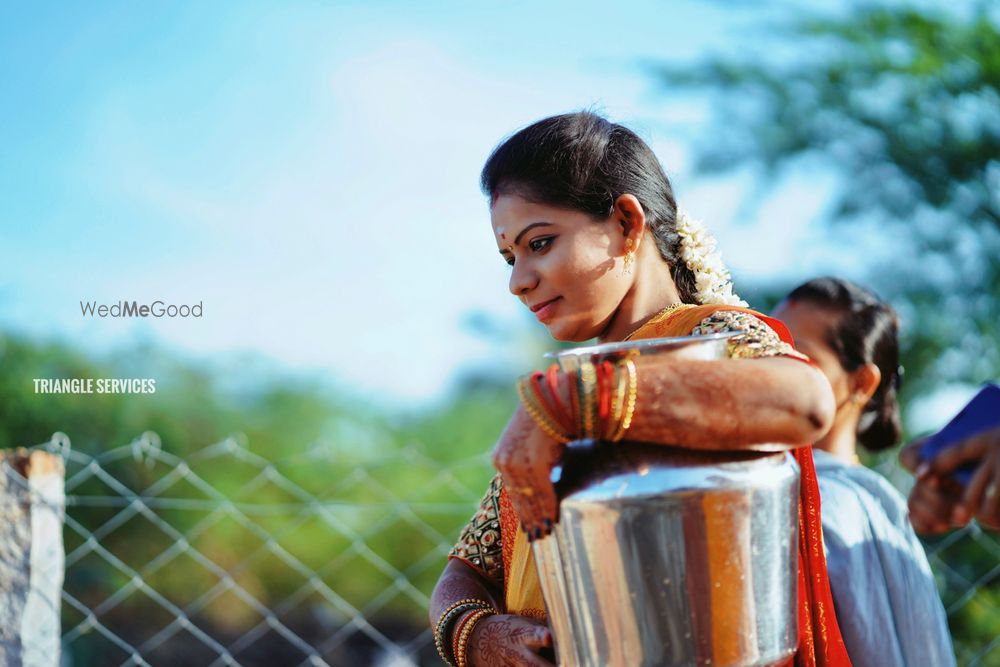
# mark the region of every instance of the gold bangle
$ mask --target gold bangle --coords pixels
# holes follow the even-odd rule
[[[471,609],[481,610],[486,609],[492,610],[493,605],[487,601],[471,598],[467,598],[453,603],[446,608],[439,617],[438,621],[435,625],[434,634],[435,645],[444,662],[449,665],[454,665],[452,658],[448,654],[447,645],[443,636],[449,621]]]
[[[564,434],[555,420],[547,412],[543,406],[539,404],[537,398],[529,394],[529,402],[525,407],[540,428],[550,437],[561,443],[565,443],[569,442],[571,438]]]
[[[453,603],[446,608],[439,617],[439,619],[435,627],[435,633],[437,633],[442,621],[446,615],[460,606],[468,604],[476,604],[493,606],[488,601],[472,598],[466,598]]]
[[[566,443],[573,439],[571,433],[568,433],[568,427],[562,423],[553,411],[552,407],[535,391],[534,382],[534,376],[528,378],[528,382],[524,386],[524,391],[530,398],[531,402],[536,408],[549,430],[549,434],[558,441],[562,443]]]
[[[551,425],[547,423],[544,413],[540,407],[535,401],[530,389],[525,387],[525,382],[519,381],[517,386],[519,398],[525,410],[538,427],[549,436],[558,438],[558,434],[556,433]]]
[[[523,376],[516,384],[518,395],[526,411],[539,428],[550,437],[561,443],[568,443],[571,438],[562,432],[559,424],[547,411],[541,403],[530,386],[530,376]]]
[[[621,364],[614,364],[614,374],[611,379],[611,386],[615,388],[611,390],[611,406],[608,412],[608,422],[605,426],[604,437],[610,442],[615,442],[615,433],[618,433],[618,424],[621,423],[622,413],[625,407],[625,373],[622,372]]]
[[[622,419],[622,436],[630,428],[632,419],[633,419],[637,400],[637,385],[638,385],[636,365],[632,359],[628,359],[625,363],[626,369],[628,373],[628,395],[624,413]]]
[[[611,439],[612,442],[618,442],[622,440],[631,423],[635,408],[637,396],[637,376],[635,363],[631,359],[627,359],[620,364],[623,370],[622,377],[624,386],[621,392],[622,404],[622,411],[617,422],[617,427]]]
[[[488,616],[495,615],[496,611],[493,608],[477,610],[468,618],[462,628],[457,644],[457,650],[456,660],[458,667],[467,667],[468,663],[468,643],[471,637],[472,632],[479,621]]]

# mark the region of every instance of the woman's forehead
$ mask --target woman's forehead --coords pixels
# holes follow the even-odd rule
[[[545,205],[530,201],[516,194],[504,194],[497,197],[491,207],[491,215],[494,220],[513,221],[526,216],[532,216],[551,208]]]
[[[540,222],[555,226],[576,224],[581,221],[589,220],[588,216],[582,212],[527,200],[516,195],[503,195],[497,198],[490,210],[491,223],[498,237],[501,233],[510,238],[519,234],[521,230],[534,223]]]
[[[797,299],[791,300],[786,299],[777,306],[774,312],[775,317],[779,318],[789,327],[797,341],[811,339],[818,343],[823,343],[831,330],[835,327],[840,315],[832,309],[810,301]]]

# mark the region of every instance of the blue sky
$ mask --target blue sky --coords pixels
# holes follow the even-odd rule
[[[852,266],[833,249],[816,242],[809,224],[821,213],[835,181],[818,165],[805,163],[755,207],[751,173],[704,180],[690,173],[691,141],[709,117],[706,100],[664,95],[640,65],[653,60],[684,63],[708,53],[740,50],[767,13],[723,9],[722,3],[638,1],[615,6],[594,2],[538,3],[94,3],[5,6],[0,16],[0,293],[0,325],[41,338],[60,338],[99,351],[139,339],[152,340],[197,359],[254,350],[294,369],[320,373],[367,393],[406,403],[438,397],[459,368],[493,357],[531,363],[471,333],[462,323],[470,312],[482,311],[501,322],[522,320],[521,307],[507,291],[507,269],[496,253],[477,177],[484,158],[503,135],[546,115],[591,106],[638,130],[658,152],[686,208],[713,228],[738,279],[763,280]],[[205,304],[201,320],[98,320],[81,318],[79,301],[115,302],[121,299]]]

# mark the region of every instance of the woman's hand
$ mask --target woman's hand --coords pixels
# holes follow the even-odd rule
[[[529,540],[537,539],[550,532],[558,516],[558,501],[551,479],[551,471],[561,458],[564,445],[549,437],[537,427],[522,406],[518,406],[500,439],[493,454],[493,462],[502,475],[504,485]]]
[[[935,476],[928,476],[922,480],[918,480],[912,489],[908,501],[910,520],[916,532],[923,535],[939,535],[953,528],[963,526],[968,521],[956,522],[956,511],[961,505],[961,487],[955,483],[958,488],[948,488],[948,484]]]
[[[545,624],[532,618],[508,614],[489,616],[477,623],[470,637],[467,654],[472,667],[551,667],[553,663],[539,655],[540,650],[553,645],[551,632]]]
[[[952,529],[951,516],[961,499],[960,494],[946,492],[942,487],[941,480],[936,477],[923,474],[917,478],[908,498],[909,518],[916,532],[923,535],[936,535]],[[914,475],[922,463],[921,450],[927,438],[921,438],[903,447],[899,454],[900,463]]]
[[[949,447],[930,460],[921,462],[918,453],[924,441],[918,441],[907,446],[899,456],[904,465],[916,474],[917,481],[910,496],[911,520],[918,531],[923,527],[926,532],[942,532],[950,526],[963,526],[975,516],[982,525],[995,530],[1000,529],[1000,427],[976,435]],[[966,463],[978,463],[975,473],[960,497],[947,489],[947,476]]]

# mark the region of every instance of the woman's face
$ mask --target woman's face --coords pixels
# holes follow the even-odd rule
[[[530,202],[516,195],[500,195],[491,209],[491,220],[497,246],[504,260],[512,266],[509,288],[548,329],[553,338],[564,341],[585,341],[600,335],[607,327],[629,288],[631,277],[623,274],[621,268],[625,239],[621,226],[612,218],[597,223],[585,213]]]
[[[850,384],[850,375],[842,366],[836,353],[827,342],[827,332],[834,330],[837,324],[838,314],[829,309],[818,306],[808,301],[792,301],[786,300],[781,302],[773,312],[773,316],[784,322],[792,334],[796,348],[815,362],[830,381],[838,408],[847,400],[852,392]]]

